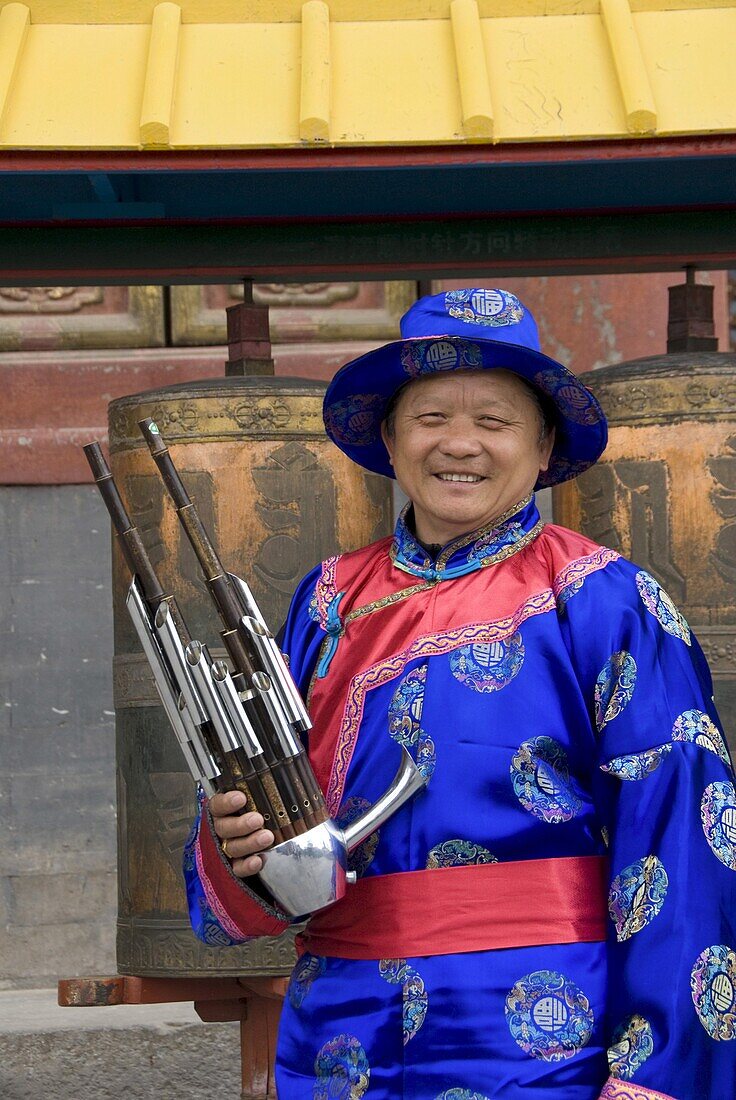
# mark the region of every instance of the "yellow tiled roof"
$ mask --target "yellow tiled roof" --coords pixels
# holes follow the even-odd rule
[[[534,142],[736,132],[736,0],[331,0],[182,0],[178,3],[143,0],[30,0],[26,3],[0,3],[0,148],[43,149],[231,148],[290,147],[329,143],[336,146]]]

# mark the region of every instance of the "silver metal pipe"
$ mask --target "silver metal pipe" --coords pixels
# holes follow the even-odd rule
[[[173,670],[175,678],[183,694],[192,719],[197,726],[207,721],[208,715],[204,704],[195,687],[190,665],[187,660],[184,646],[175,625],[168,603],[160,603],[155,618],[155,628],[163,649]]]
[[[183,694],[179,693],[178,706],[181,719],[189,735],[189,742],[192,747],[193,754],[199,762],[204,774],[214,780],[220,777],[222,773],[208,747],[200,727],[196,726],[190,716]],[[208,797],[215,793],[215,787],[208,781],[200,780]]]
[[[218,694],[223,707],[234,726],[240,730],[240,735],[246,752],[249,758],[261,755],[263,750],[254,727],[245,711],[239,694],[234,684],[227,665],[224,660],[214,661],[211,668],[213,688]]]
[[[216,792],[212,780],[216,779],[221,773],[188,712],[180,706],[181,692],[177,684],[175,674],[169,665],[151,621],[151,617],[136,578],[134,576],[126,597],[126,605],[151,671],[159,698],[185,758],[188,767],[195,781],[200,782],[208,797]]]
[[[402,756],[400,765],[391,784],[380,798],[362,815],[353,822],[343,828],[343,836],[348,852],[351,853],[365,839],[375,831],[409,798],[427,784],[427,779],[419,769],[406,748],[402,746]]]
[[[196,640],[191,640],[185,650],[186,659],[197,690],[201,697],[208,717],[225,753],[245,747],[241,742],[236,728],[223,705],[215,688],[211,672],[212,661],[207,646]]]
[[[270,678],[289,722],[301,733],[308,731],[312,726],[311,720],[293,681],[292,677],[275,640],[265,626],[253,616],[243,616],[240,623],[248,633],[263,669]]]
[[[233,584],[242,606],[245,615],[255,618],[268,632],[268,627],[260,609],[250,588],[246,582],[240,577],[231,573],[227,573],[228,577]]]
[[[264,703],[284,756],[289,757],[297,755],[305,750],[296,737],[279,698],[274,689],[274,685],[267,673],[259,671],[252,675],[251,685]]]

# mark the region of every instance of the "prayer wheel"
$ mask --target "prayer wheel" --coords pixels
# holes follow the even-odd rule
[[[698,638],[713,673],[715,698],[732,750],[736,752],[736,354],[717,352],[712,323],[712,288],[690,282],[670,289],[669,353],[600,369],[586,376],[586,382],[599,399],[610,423],[609,445],[601,461],[587,472],[553,491],[555,521],[582,532],[627,556],[655,576],[682,610]]]
[[[214,655],[224,655],[219,636],[220,623],[198,573],[197,564],[139,429],[138,420],[153,416],[227,568],[247,579],[274,633],[283,621],[293,591],[301,576],[324,557],[352,549],[389,533],[391,520],[390,486],[385,479],[359,471],[324,435],[321,412],[324,385],[316,381],[246,374],[257,360],[239,359],[233,369],[233,343],[228,371],[242,375],[189,383],[117,399],[109,412],[111,468],[166,591],[175,593],[192,636],[207,643]],[[291,936],[224,950],[200,944],[189,928],[181,867],[183,849],[195,811],[193,783],[161,707],[124,602],[131,577],[116,546],[113,561],[115,643],[114,674],[117,764],[119,903],[117,958],[119,973],[149,976],[275,975],[288,973],[294,960]]]

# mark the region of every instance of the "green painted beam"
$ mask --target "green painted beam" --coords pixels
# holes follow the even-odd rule
[[[73,227],[0,229],[0,285],[126,284],[219,282],[248,274],[262,280],[301,281],[350,278],[367,279],[465,277],[670,270],[691,262],[703,268],[736,267],[736,210],[620,215],[335,223],[312,222],[286,225]]]

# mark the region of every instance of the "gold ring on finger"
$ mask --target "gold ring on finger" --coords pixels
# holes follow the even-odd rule
[[[221,849],[224,855],[229,859],[231,858],[228,853],[227,848],[227,843],[229,842],[225,838],[221,843]]]

